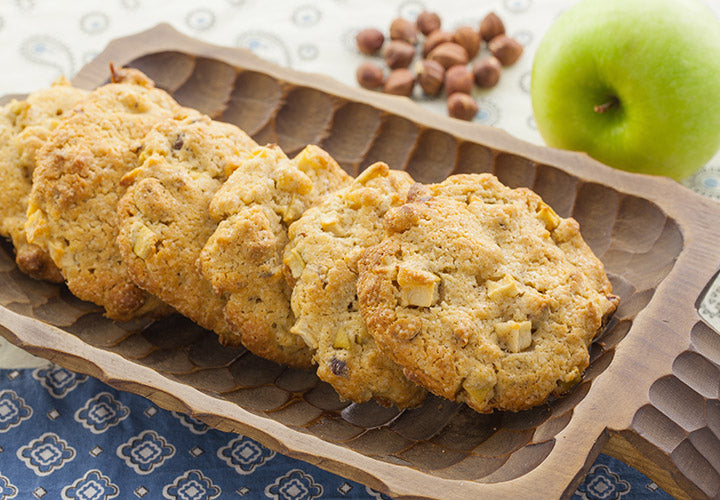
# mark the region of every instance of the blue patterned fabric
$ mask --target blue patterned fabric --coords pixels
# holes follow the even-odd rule
[[[143,397],[115,390],[95,379],[54,366],[40,369],[0,370],[0,500],[33,498],[91,500],[147,498],[152,499],[207,500],[219,498],[251,498],[284,500],[341,499],[388,499],[376,491],[325,471],[307,463],[280,455],[245,436],[218,431],[186,415],[162,410]],[[601,455],[573,497],[578,500],[671,499],[645,476],[611,457]]]

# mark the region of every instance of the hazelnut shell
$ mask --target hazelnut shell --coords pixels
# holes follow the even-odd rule
[[[448,114],[452,117],[464,120],[472,120],[475,115],[476,115],[479,108],[474,98],[467,94],[458,92],[450,95],[447,101]]]
[[[462,46],[467,52],[469,59],[473,59],[478,53],[480,46],[480,36],[476,30],[469,26],[462,26],[457,28],[453,34],[453,41]]]
[[[488,42],[497,36],[505,33],[505,26],[501,19],[493,12],[491,12],[480,22],[479,32],[480,36],[484,41]]]
[[[365,54],[370,55],[377,53],[384,43],[384,37],[383,33],[376,29],[372,28],[368,28],[360,31],[356,36],[356,42],[359,51]]]
[[[488,44],[488,47],[493,56],[494,56],[500,61],[503,66],[508,66],[514,64],[521,55],[523,51],[522,45],[514,39],[505,35],[498,35],[491,40]]]
[[[392,40],[386,47],[384,53],[385,62],[389,68],[394,69],[408,67],[414,58],[415,50],[412,45],[404,41],[398,40]]]
[[[453,42],[453,34],[449,32],[441,30],[436,30],[429,35],[425,40],[423,47],[423,57],[427,57],[430,52],[436,47],[441,44],[447,42]]]
[[[449,68],[445,73],[444,83],[446,92],[449,95],[458,92],[469,94],[472,90],[474,82],[473,73],[464,65],[456,65]]]
[[[426,36],[436,30],[440,29],[441,25],[441,19],[437,13],[426,11],[422,11],[418,16],[416,20],[416,24],[421,33]]]
[[[444,80],[445,71],[444,67],[435,61],[424,59],[418,61],[415,65],[414,69],[417,76],[417,82],[423,90],[426,95],[431,96],[435,96],[439,94],[443,84]]]
[[[406,96],[411,96],[414,85],[415,78],[412,72],[406,68],[400,68],[392,71],[387,78],[383,87],[383,92],[390,94]]]
[[[475,62],[473,66],[473,73],[476,85],[481,88],[490,88],[495,86],[499,82],[502,72],[502,66],[498,59],[493,56]]]
[[[417,29],[415,24],[404,18],[397,18],[391,23],[390,30],[390,38],[393,40],[401,40],[413,45],[417,42]]]
[[[434,48],[428,55],[427,59],[434,60],[446,68],[460,64],[467,64],[469,59],[466,50],[459,44],[452,42],[445,42]]]
[[[379,88],[383,83],[384,78],[383,71],[377,64],[370,62],[364,62],[356,69],[356,77],[358,82],[362,87],[373,90]]]

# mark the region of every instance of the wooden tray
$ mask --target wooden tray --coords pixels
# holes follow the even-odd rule
[[[645,473],[676,497],[720,497],[720,336],[700,319],[696,307],[720,265],[720,206],[667,179],[630,174],[610,169],[582,155],[532,146],[497,130],[436,115],[405,99],[347,87],[329,78],[276,67],[242,50],[212,46],[184,36],[165,25],[113,43],[75,78],[76,85],[91,89],[108,80],[108,62],[140,68],[184,104],[243,127],[260,143],[277,142],[291,155],[310,142],[324,147],[353,175],[376,159],[407,170],[419,181],[436,181],[456,172],[494,172],[506,185],[532,187],[562,215],[579,219],[585,238],[603,261],[622,302],[608,328],[592,347],[592,362],[583,381],[569,395],[540,408],[516,414],[479,415],[462,406],[431,398],[421,408],[400,412],[371,404],[346,404],[311,373],[285,368],[259,359],[242,350],[222,349],[213,335],[176,316],[151,325],[140,322],[120,324],[104,319],[95,307],[74,299],[64,287],[32,281],[16,270],[10,249],[0,252],[0,329],[6,338],[30,352],[124,390],[142,394],[164,408],[187,413],[218,429],[246,434],[283,454],[294,456],[399,498],[569,498],[603,447]]]

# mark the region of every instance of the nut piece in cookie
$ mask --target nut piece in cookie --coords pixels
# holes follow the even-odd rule
[[[68,114],[76,104],[86,97],[87,91],[72,87],[66,79],[61,78],[50,87],[33,92],[23,101],[14,100],[0,109],[0,182],[4,188],[0,192],[0,235],[11,238],[15,249],[17,263],[20,270],[34,278],[56,282],[63,282],[62,275],[45,250],[27,241],[24,227],[27,216],[28,197],[32,184],[32,176],[36,165],[35,158],[37,152],[50,134]]]
[[[293,284],[292,307],[296,320],[291,330],[315,350],[314,358],[319,378],[331,384],[342,398],[360,403],[374,398],[384,405],[413,406],[423,401],[425,391],[405,377],[400,367],[379,351],[373,339],[367,332],[358,305],[356,286],[357,280],[357,261],[364,248],[379,242],[383,235],[382,218],[388,210],[403,203],[413,182],[408,173],[390,170],[385,163],[376,163],[365,170],[350,185],[327,196],[316,206],[309,209],[289,230],[290,241],[285,249],[284,258],[288,280]],[[424,288],[433,278],[409,272],[405,277],[408,287],[406,301],[425,301],[435,293]]]
[[[134,69],[113,70],[113,82],[91,92],[50,135],[38,154],[28,206],[28,219],[25,226],[28,241],[46,250],[63,275],[70,290],[79,298],[93,302],[104,307],[109,318],[123,320],[146,314],[162,314],[169,310],[168,306],[135,285],[131,279],[115,245],[117,230],[116,204],[126,189],[120,181],[126,173],[138,166],[138,157],[145,135],[159,121],[172,116],[187,116],[191,111],[181,107],[165,92],[156,88],[146,76]]]
[[[489,174],[453,175],[441,183],[428,186],[422,196],[411,197],[407,204],[389,210],[385,216],[386,237],[362,255],[357,289],[361,308],[368,330],[384,353],[404,368],[407,375],[437,395],[466,403],[480,413],[496,410],[520,411],[543,403],[548,397],[563,394],[578,382],[589,362],[588,345],[618,304],[602,265],[581,237],[576,220],[560,218],[538,195],[526,189],[509,189]]]
[[[285,280],[282,253],[288,239],[286,228],[324,195],[348,183],[351,179],[326,152],[315,146],[308,146],[291,160],[276,146],[258,149],[243,161],[214,196],[209,207],[210,215],[219,225],[207,241],[200,255],[201,270],[216,292],[227,301],[223,312],[233,331],[220,337],[226,343],[243,345],[255,354],[280,363],[303,367],[311,366],[311,351],[300,338],[289,332],[295,320],[290,307],[291,288]]]
[[[143,140],[139,166],[122,177],[122,185],[129,186],[117,206],[118,230],[117,245],[130,276],[138,286],[159,298],[206,329],[216,331],[222,338],[231,335],[233,330],[224,318],[225,301],[215,293],[210,284],[201,274],[198,261],[202,248],[217,227],[217,223],[209,215],[209,205],[214,195],[226,179],[258,145],[244,132],[233,125],[212,120],[206,116],[195,113],[183,119],[172,117],[159,122]]]

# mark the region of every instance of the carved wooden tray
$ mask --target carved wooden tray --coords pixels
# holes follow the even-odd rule
[[[562,215],[578,218],[587,241],[604,263],[622,303],[607,329],[592,347],[592,362],[582,383],[567,396],[530,412],[479,415],[465,407],[431,397],[421,408],[400,412],[371,404],[346,404],[312,374],[275,365],[238,350],[220,348],[213,335],[176,316],[157,323],[118,324],[103,318],[95,307],[74,299],[64,287],[32,281],[16,270],[9,247],[0,252],[0,331],[11,342],[68,368],[94,376],[115,387],[142,394],[164,408],[187,413],[219,429],[243,433],[284,454],[296,457],[399,498],[569,498],[603,447],[650,476],[676,497],[720,497],[720,336],[700,319],[696,307],[720,265],[720,205],[694,194],[673,181],[612,170],[582,155],[532,146],[497,130],[436,115],[404,99],[347,87],[329,78],[282,69],[241,50],[212,46],[183,36],[166,25],[113,43],[76,77],[75,84],[90,89],[108,80],[108,62],[140,68],[184,104],[242,127],[260,143],[276,142],[292,155],[309,142],[323,146],[353,175],[377,159],[408,171],[419,181],[437,181],[456,172],[492,172],[509,186],[531,186]]]

